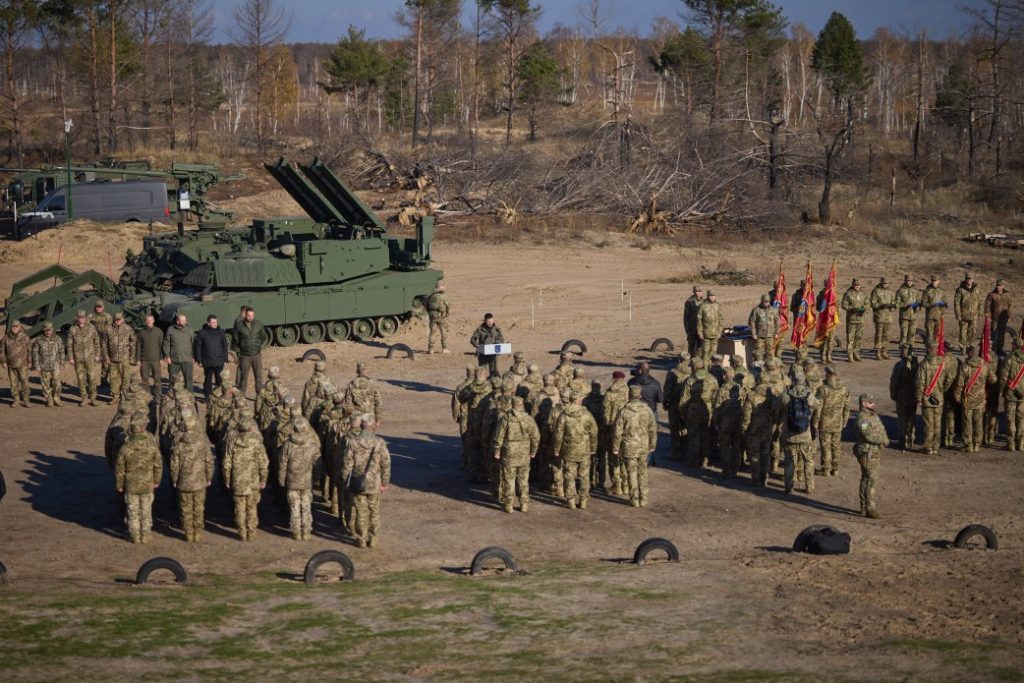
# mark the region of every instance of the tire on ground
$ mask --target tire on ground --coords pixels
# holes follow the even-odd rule
[[[667,351],[671,352],[675,350],[674,343],[669,338],[658,338],[652,342],[649,348],[649,352],[658,352],[662,346],[665,346]]]
[[[952,546],[958,548],[966,548],[971,540],[980,535],[985,540],[987,548],[991,550],[998,550],[998,539],[992,530],[986,526],[978,524],[971,524],[962,529],[957,535]]]
[[[187,583],[188,579],[187,573],[184,567],[177,561],[172,558],[166,557],[156,557],[147,561],[139,568],[136,578],[136,584],[142,585],[146,583],[149,577],[154,571],[161,570],[168,570],[173,573],[176,582],[182,584]]]
[[[326,361],[326,356],[324,352],[317,348],[313,348],[308,350],[303,354],[302,359],[303,362],[310,360],[322,361]]]
[[[324,550],[313,554],[307,563],[304,572],[304,582],[308,585],[316,585],[317,570],[324,564],[335,563],[341,566],[343,581],[352,581],[355,577],[355,571],[353,561],[345,554],[336,550]]]
[[[478,575],[483,572],[485,562],[496,559],[502,561],[507,569],[514,570],[518,570],[518,564],[509,551],[501,547],[493,546],[480,550],[474,557],[472,561],[470,571],[471,575]]]
[[[827,529],[839,533],[835,528],[828,525],[811,525],[800,532],[795,540],[792,548],[794,552],[805,552],[810,537],[813,533]]]
[[[403,353],[404,351],[406,359],[414,360],[415,354],[413,350],[407,345],[403,343],[395,343],[390,346],[385,357],[388,359],[392,359],[395,353]]]
[[[578,355],[583,355],[589,350],[583,341],[576,339],[569,339],[561,347],[560,352],[566,352],[575,347],[578,351]]]
[[[655,537],[646,540],[639,545],[634,553],[633,564],[643,564],[646,558],[651,552],[659,550],[666,551],[668,562],[678,562],[680,558],[679,552],[676,546],[670,541],[663,538]]]

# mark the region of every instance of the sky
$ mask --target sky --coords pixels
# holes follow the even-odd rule
[[[849,17],[860,38],[869,38],[878,27],[886,27],[897,32],[912,34],[923,29],[936,39],[963,32],[970,22],[957,8],[961,6],[981,6],[985,0],[774,0],[792,24],[800,22],[817,34],[833,11],[838,11]],[[404,0],[275,0],[292,17],[287,42],[336,42],[350,24],[365,30],[368,38],[398,38],[404,31],[393,19],[395,11],[404,5]],[[681,0],[601,0],[610,28],[620,27],[647,36],[654,18],[667,17],[683,23],[680,15],[684,6]],[[557,24],[576,27],[580,22],[578,8],[583,0],[533,0],[544,9],[539,26],[544,33]],[[228,41],[226,32],[233,23],[232,10],[240,0],[212,0],[216,21],[215,41]],[[467,8],[476,4],[471,0],[463,0]]]

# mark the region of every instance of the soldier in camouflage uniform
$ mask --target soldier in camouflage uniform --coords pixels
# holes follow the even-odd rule
[[[677,365],[667,373],[664,383],[662,408],[666,410],[668,417],[671,448],[669,460],[678,461],[683,459],[682,441],[683,437],[683,428],[677,408],[679,401],[683,384],[690,375],[690,354],[685,351],[679,353]]]
[[[301,407],[292,397],[286,397],[275,409],[276,416],[274,422],[274,428],[270,439],[265,437],[264,441],[269,463],[269,469],[268,480],[272,486],[277,486],[280,474],[280,456],[292,433],[299,419],[302,418]],[[285,489],[279,489],[278,498],[287,498],[281,494]]]
[[[734,372],[734,381],[740,384],[745,388],[749,390],[753,389],[756,384],[756,380],[753,371],[746,366],[746,362],[743,356],[739,354],[734,354],[729,357],[730,366]]]
[[[751,310],[748,320],[748,324],[755,347],[755,360],[763,361],[772,356],[772,348],[779,325],[779,314],[777,309],[772,306],[771,298],[767,293],[761,296],[759,305]]]
[[[899,311],[900,341],[901,353],[903,347],[913,350],[914,338],[917,332],[916,314],[922,303],[922,291],[914,286],[914,280],[911,275],[905,274],[903,283],[896,292],[895,305]]]
[[[995,284],[994,290],[986,296],[984,304],[984,314],[991,319],[992,331],[992,340],[993,350],[1001,356],[1004,351],[1004,342],[1011,312],[1012,298],[1009,293],[1005,291],[1005,283],[1004,279],[998,279]]]
[[[147,543],[150,539],[152,524],[152,507],[155,489],[159,486],[162,474],[162,463],[157,445],[153,437],[145,432],[145,425],[134,421],[131,426],[131,434],[118,451],[115,465],[116,485],[117,491],[124,495],[126,507],[126,521],[132,543]]]
[[[278,472],[278,481],[281,487],[286,490],[289,509],[290,529],[295,540],[309,540],[312,533],[312,500],[313,470],[321,457],[321,443],[306,419],[301,416],[295,419],[293,431],[281,450]]]
[[[29,407],[30,390],[29,377],[29,370],[32,365],[32,341],[22,328],[20,321],[12,319],[9,330],[0,338],[0,364],[6,365],[11,385],[12,399],[12,407],[17,407],[20,399],[21,406]]]
[[[344,462],[344,455],[347,448],[348,440],[357,437],[361,432],[361,422],[362,416],[356,415],[347,417],[347,421],[338,425],[338,430],[333,433],[330,445],[331,450],[329,459],[332,470],[332,477],[335,487],[332,510],[332,514],[337,514],[341,525],[346,534],[353,535],[351,496],[346,486],[341,474]]]
[[[466,377],[463,381],[459,383],[453,391],[451,401],[451,409],[452,419],[458,424],[460,437],[462,446],[463,464],[463,468],[466,469],[468,465],[466,455],[466,434],[468,427],[468,405],[465,400],[468,395],[464,392],[473,382],[475,371],[475,367],[469,364],[466,368]]]
[[[128,384],[128,377],[135,374],[130,370],[133,360],[136,341],[134,332],[131,327],[125,324],[123,313],[119,311],[114,314],[112,323],[101,337],[105,344],[105,355],[107,362],[106,373],[110,387],[112,403],[118,400]]]
[[[352,503],[354,533],[358,547],[374,547],[379,531],[379,523],[380,494],[388,489],[390,478],[391,465],[389,452],[384,440],[374,435],[372,429],[377,420],[371,414],[365,414],[361,421],[361,431],[359,435],[348,439],[341,473],[342,479],[348,485]],[[360,491],[353,490],[352,480],[361,478],[364,485]]]
[[[32,342],[32,368],[39,371],[42,390],[48,407],[61,406],[61,396],[63,388],[61,374],[66,357],[66,351],[63,339],[55,333],[52,322],[48,321],[43,323],[42,334]]]
[[[772,444],[777,420],[775,414],[776,402],[768,384],[762,382],[746,395],[743,406],[744,415],[743,420],[746,449],[750,459],[751,482],[762,487],[766,484],[771,465]]]
[[[528,366],[525,360],[525,354],[519,350],[513,353],[513,364],[506,372],[501,375],[503,382],[510,384],[515,388],[527,377],[529,371]]]
[[[762,375],[763,380],[769,387],[771,396],[776,403],[780,402],[783,394],[788,390],[790,383],[788,379],[783,373],[779,358],[770,358],[765,365],[765,371]],[[777,421],[773,434],[771,458],[771,473],[778,473],[782,459],[781,424],[782,415],[776,410],[774,413]]]
[[[206,420],[206,430],[208,438],[214,442],[218,440],[222,432],[224,419],[231,407],[233,395],[235,390],[232,379],[224,377],[221,385],[213,389],[207,405]]]
[[[511,384],[505,384],[496,376],[492,379],[497,386],[487,410],[482,415],[481,441],[487,448],[484,459],[484,465],[487,479],[496,497],[499,493],[500,479],[500,467],[494,456],[493,446],[494,434],[500,418],[512,408],[512,399],[514,395],[514,390]]]
[[[942,428],[941,447],[946,448],[954,448],[958,425],[961,424],[960,420],[962,411],[959,399],[954,390],[956,379],[959,375],[962,363],[960,359],[950,353],[945,359],[950,379],[946,389],[943,405],[942,418]]]
[[[997,375],[988,363],[978,356],[977,348],[973,345],[967,347],[967,358],[961,366],[954,385],[954,395],[962,407],[964,452],[977,453],[980,449],[984,436],[984,414],[989,386],[996,383]]]
[[[357,376],[349,383],[345,393],[345,402],[350,414],[369,414],[373,415],[377,427],[382,423],[382,406],[381,395],[374,381],[367,376],[365,364],[359,361],[356,366]]]
[[[590,388],[590,384],[586,379],[585,369],[581,367],[575,367],[573,371],[573,377],[568,386],[575,393],[582,397],[588,393]]]
[[[428,349],[429,354],[435,354],[435,333],[439,336],[443,354],[447,354],[450,352],[447,345],[448,319],[450,312],[450,306],[445,291],[445,286],[442,282],[438,282],[435,291],[428,297],[426,306],[429,320]]]
[[[268,475],[268,459],[262,438],[252,417],[245,414],[239,423],[236,431],[229,435],[230,439],[226,445],[222,466],[223,479],[233,495],[234,501],[235,521],[242,541],[251,541],[259,522],[257,508],[261,492],[265,487]]]
[[[268,379],[258,391],[255,401],[254,412],[258,427],[261,432],[266,430],[273,416],[273,408],[287,392],[280,377],[280,368],[274,365],[267,372]]]
[[[96,328],[87,321],[85,310],[78,310],[76,318],[76,322],[69,331],[66,345],[69,362],[75,367],[81,400],[80,405],[85,406],[87,400],[90,405],[96,406],[97,390],[97,367],[102,361],[100,340]]]
[[[950,372],[944,357],[939,357],[933,344],[928,349],[925,359],[919,364],[915,378],[915,398],[920,403],[924,426],[923,445],[924,452],[930,455],[937,455],[940,441],[941,423],[945,394],[955,376]]]
[[[1013,350],[1004,360],[999,370],[999,383],[1002,388],[1008,433],[1007,450],[1012,451],[1019,451],[1024,449],[1024,347],[1024,339],[1016,336],[1013,340]]]
[[[888,437],[881,420],[875,411],[874,397],[869,394],[862,394],[859,399],[860,409],[855,419],[856,431],[856,443],[853,452],[861,467],[860,496],[861,514],[873,519],[880,517],[876,507],[875,492],[880,463],[880,449],[888,443]]]
[[[711,409],[719,387],[717,382],[704,366],[704,360],[698,356],[691,360],[692,373],[683,384],[677,409],[687,432],[687,458],[689,466],[701,468],[705,467],[711,450],[710,439]]]
[[[312,413],[314,401],[321,392],[321,388],[324,382],[329,381],[326,372],[326,362],[322,361],[316,361],[312,375],[305,383],[301,400],[301,411],[304,417],[308,420]]]
[[[712,402],[712,423],[718,433],[723,477],[732,478],[737,476],[740,468],[743,436],[743,407],[748,390],[735,380],[735,370],[730,367],[725,369],[724,382],[718,389]]]
[[[551,415],[555,407],[561,403],[561,399],[559,391],[555,384],[555,378],[553,374],[548,374],[543,377],[544,384],[536,402],[534,416],[540,432],[540,445],[538,449],[538,457],[531,462],[531,476],[536,485],[549,490],[552,484],[550,465],[548,454],[550,447],[550,433],[548,427]]]
[[[846,328],[848,361],[853,362],[861,361],[860,353],[862,348],[863,334],[863,324],[864,316],[868,306],[868,297],[862,290],[858,279],[854,278],[849,289],[843,295],[840,306],[846,313]],[[829,352],[826,362],[830,361],[831,357]]]
[[[561,461],[563,470],[562,475],[566,501],[568,509],[586,509],[589,498],[591,457],[596,454],[598,446],[598,425],[590,411],[583,406],[581,394],[574,392],[571,395],[572,402],[563,409],[553,428],[553,450],[556,460]]]
[[[881,277],[878,285],[872,290],[869,301],[872,309],[874,328],[874,347],[876,355],[876,360],[889,359],[887,349],[889,342],[889,330],[892,320],[892,311],[896,309],[896,294],[889,287],[889,283],[887,277]]]
[[[923,292],[920,305],[925,309],[925,336],[926,344],[934,344],[939,323],[948,305],[944,291],[940,288],[940,281],[937,275],[931,275],[930,283]]]
[[[965,353],[967,348],[973,345],[974,341],[977,337],[976,332],[976,323],[982,316],[982,308],[983,302],[982,293],[976,284],[971,273],[967,271],[962,282],[954,294],[954,312],[959,324],[959,353]]]
[[[133,420],[134,413],[128,405],[120,404],[105,433],[104,442],[104,452],[106,461],[111,470],[115,468],[118,451],[130,434],[130,425]]]
[[[516,395],[512,402],[512,409],[504,414],[500,420],[496,429],[492,446],[495,458],[499,460],[501,471],[499,491],[499,497],[505,513],[512,513],[516,502],[517,492],[521,512],[527,512],[529,503],[529,479],[530,461],[535,457],[540,445],[540,433],[536,423],[525,411],[525,403],[522,397]]]
[[[620,412],[628,401],[628,388],[623,371],[614,371],[612,383],[604,394],[601,424],[603,428],[599,453],[598,469],[595,474],[594,487],[604,487],[605,492],[614,495],[624,495],[624,469],[619,458],[612,455],[614,426]]]
[[[463,466],[471,472],[470,481],[478,482],[482,475],[480,464],[482,457],[483,446],[480,434],[480,424],[475,416],[480,404],[491,393],[491,384],[488,378],[489,370],[485,367],[476,367],[474,381],[464,388],[462,392],[461,402],[464,406],[466,425],[465,437],[463,441]]]
[[[572,397],[574,393],[569,387],[563,386],[559,392],[559,402],[552,405],[546,423],[540,426],[542,437],[542,464],[545,468],[544,481],[550,482],[549,489],[550,493],[557,497],[563,496],[563,473],[562,464],[554,449],[554,428],[563,410],[572,403]]]
[[[206,490],[212,482],[214,471],[214,459],[211,445],[203,433],[197,420],[193,418],[186,422],[186,430],[174,444],[172,450],[169,469],[172,485],[176,489],[182,525],[187,542],[196,542],[200,540],[205,523],[205,506]]]
[[[571,354],[566,351],[560,352],[560,360],[558,365],[551,373],[554,378],[555,386],[560,389],[572,380],[574,368]]]
[[[815,392],[819,402],[815,424],[821,452],[821,474],[830,477],[837,475],[840,465],[841,452],[840,445],[842,431],[848,421],[850,410],[850,392],[839,376],[838,372],[833,366],[826,366],[826,380]]]
[[[684,329],[687,339],[687,351],[689,355],[693,356],[697,354],[699,350],[699,339],[697,335],[697,331],[699,310],[704,301],[704,297],[703,288],[698,285],[693,287],[693,294],[685,301],[683,316]]]
[[[332,443],[343,437],[351,418],[345,409],[343,395],[337,392],[332,397],[333,404],[330,410],[324,412],[321,417],[321,428],[317,431],[321,445],[321,457],[317,468],[314,473],[321,485],[321,495],[325,503],[329,505],[332,514],[338,514],[339,503],[336,494],[337,484],[334,478],[335,470],[333,466]]]
[[[107,352],[107,342],[106,338],[113,321],[111,315],[105,312],[105,303],[101,300],[97,300],[94,305],[94,311],[89,317],[89,321],[95,328],[97,332],[99,340],[101,359],[101,380],[108,380],[109,362],[109,358]]]
[[[705,363],[709,363],[711,357],[715,352],[724,327],[723,315],[715,294],[712,290],[708,290],[706,300],[699,308],[697,321],[697,335],[700,341],[700,354]]]
[[[657,427],[653,414],[648,406],[641,398],[641,386],[631,386],[628,391],[629,400],[619,413],[614,425],[612,440],[612,454],[622,460],[625,471],[625,481],[631,507],[642,507],[648,504],[647,456],[656,449]]]
[[[528,367],[527,375],[520,381],[516,389],[516,394],[524,399],[525,409],[532,415],[535,411],[535,404],[544,385],[543,376],[540,374],[539,367],[536,363],[530,363]]]
[[[894,366],[890,380],[890,397],[896,403],[897,422],[899,433],[899,438],[904,450],[910,450],[914,447],[918,400],[915,386],[918,364],[916,359],[912,354],[909,346],[902,346],[900,350],[900,359]]]
[[[783,416],[781,437],[784,455],[784,485],[787,494],[792,492],[797,467],[803,471],[804,491],[809,494],[814,492],[814,475],[813,440],[811,426],[802,431],[797,431],[789,419],[789,405],[797,400],[805,400],[812,412],[820,405],[817,398],[809,391],[803,371],[798,371],[793,378],[793,386],[780,396],[779,414]]]

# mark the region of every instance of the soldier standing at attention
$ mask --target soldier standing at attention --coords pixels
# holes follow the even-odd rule
[[[699,339],[697,330],[699,310],[704,301],[704,295],[703,288],[698,285],[693,287],[693,294],[685,301],[683,316],[684,329],[687,339],[687,352],[692,356],[698,351]]]
[[[85,310],[78,310],[76,317],[76,322],[69,331],[67,344],[68,360],[75,368],[78,381],[80,397],[80,406],[84,407],[87,400],[90,405],[95,406],[97,397],[97,384],[96,371],[102,357],[98,333],[95,327],[88,323]]]
[[[889,342],[889,328],[892,321],[892,312],[896,307],[896,299],[895,294],[889,287],[888,279],[883,276],[870,294],[870,305],[872,309],[874,326],[874,347],[876,354],[876,360],[888,359],[887,347]]]
[[[916,399],[920,403],[924,426],[923,445],[924,452],[929,455],[938,455],[941,431],[941,421],[945,394],[952,380],[944,358],[938,355],[934,343],[929,346],[925,359],[919,364],[915,380]]]
[[[146,432],[144,422],[132,421],[130,428],[131,435],[118,451],[115,465],[116,483],[117,491],[124,495],[126,508],[126,520],[132,543],[147,543],[150,539],[152,524],[152,507],[155,489],[159,486],[162,474],[162,460],[154,437]]]
[[[106,335],[112,323],[112,317],[104,311],[105,305],[102,300],[97,300],[94,305],[94,311],[89,317],[89,321],[96,329],[99,337],[101,350],[101,360],[102,366],[100,378],[101,382],[108,379],[109,361],[107,354],[107,346]]]
[[[940,286],[940,281],[937,275],[931,275],[930,283],[925,289],[921,299],[921,304],[925,309],[925,320],[926,344],[934,344],[939,323],[947,306],[946,297]]]
[[[987,362],[978,356],[977,348],[972,345],[967,348],[967,358],[961,366],[954,387],[954,397],[961,404],[964,448],[965,453],[977,453],[980,449],[985,433],[984,415],[989,386],[996,382],[996,374]]]
[[[65,346],[62,338],[54,332],[53,323],[47,320],[42,327],[42,335],[33,340],[32,351],[32,364],[34,369],[40,372],[40,380],[47,407],[61,406],[62,383],[61,373],[66,356]]]
[[[757,307],[752,309],[748,319],[748,324],[755,347],[755,360],[766,361],[772,354],[772,348],[779,325],[779,317],[778,310],[772,306],[769,294],[763,294]]]
[[[290,529],[295,540],[309,540],[312,532],[312,476],[314,467],[321,456],[321,446],[320,441],[306,419],[300,416],[295,419],[293,431],[281,450],[278,468],[279,485],[286,491],[290,515]]]
[[[254,377],[254,391],[258,393],[262,380],[262,358],[261,354],[264,338],[269,336],[266,331],[262,322],[256,319],[254,309],[246,307],[241,319],[236,321],[232,334],[232,343],[238,355],[238,363],[236,385],[244,396],[246,389],[247,379],[251,370]]]
[[[315,361],[313,373],[304,385],[301,400],[301,411],[304,417],[309,419],[313,411],[315,401],[322,391],[322,387],[325,382],[329,381],[326,372],[326,362],[322,361]]]
[[[985,313],[991,318],[993,341],[993,348],[997,354],[1002,355],[1004,351],[1004,342],[1011,309],[1011,297],[1005,290],[1005,283],[1004,279],[998,279],[995,284],[994,290],[988,294],[985,300]]]
[[[819,405],[818,399],[811,393],[802,370],[797,370],[793,376],[793,385],[780,398],[780,410],[782,417],[782,426],[781,437],[784,455],[784,484],[787,495],[793,491],[796,468],[801,468],[805,485],[803,491],[809,494],[814,492],[814,479],[813,436],[811,430],[811,415]]]
[[[184,314],[179,313],[175,317],[174,325],[167,329],[164,339],[163,347],[165,362],[168,366],[168,378],[173,383],[175,377],[180,373],[183,378],[186,391],[191,394],[193,390],[194,342],[194,334],[188,326],[188,321]]]
[[[113,323],[107,330],[105,336],[108,365],[107,375],[111,393],[111,403],[115,402],[120,398],[122,391],[128,390],[130,369],[136,344],[136,339],[134,330],[124,322],[124,314],[119,311],[113,315]]]
[[[972,274],[967,271],[962,282],[955,292],[954,299],[954,312],[959,324],[959,353],[965,353],[971,347],[976,336],[976,326],[977,318],[982,315],[982,303],[981,292],[974,281]]]
[[[258,516],[257,507],[261,492],[265,487],[267,479],[269,462],[263,440],[251,415],[247,413],[241,417],[236,431],[230,435],[225,448],[222,468],[224,482],[232,492],[234,500],[235,521],[242,541],[251,541],[258,525]]]
[[[860,498],[861,513],[870,518],[875,519],[879,517],[876,506],[875,492],[880,462],[880,449],[889,442],[883,423],[875,411],[875,403],[874,396],[870,394],[862,394],[859,399],[860,409],[855,419],[856,429],[856,443],[853,451],[861,467]]]
[[[562,462],[564,495],[569,509],[586,509],[589,498],[591,457],[596,454],[598,446],[598,429],[596,421],[590,411],[582,405],[582,395],[574,391],[571,396],[571,404],[563,409],[553,429],[553,449],[555,460]]]
[[[1024,347],[1024,338],[1016,336],[1013,340],[1013,350],[1005,359],[999,372],[1000,387],[1002,385],[1008,432],[1007,451],[1020,451],[1024,446]]]
[[[900,349],[901,358],[894,366],[890,380],[890,397],[896,403],[897,421],[900,441],[904,450],[913,450],[915,438],[918,400],[915,386],[918,367],[917,359],[912,355],[910,347],[905,346]]]
[[[186,430],[172,446],[169,469],[172,485],[176,488],[182,526],[187,542],[196,542],[200,540],[205,524],[205,507],[206,489],[211,485],[215,466],[212,448],[196,419],[193,417],[185,421]]]
[[[0,364],[6,365],[11,385],[12,399],[11,407],[16,407],[20,404],[25,407],[29,407],[30,388],[29,379],[29,370],[32,365],[32,341],[22,328],[20,321],[12,319],[9,329],[0,339]]]
[[[360,423],[361,432],[347,441],[341,474],[342,480],[348,488],[353,512],[353,529],[358,547],[374,547],[379,532],[380,494],[386,491],[389,485],[391,468],[390,455],[384,440],[373,434],[374,416],[367,414],[362,417]]]
[[[710,362],[711,355],[714,354],[724,326],[722,313],[714,292],[708,289],[706,301],[699,308],[697,335],[700,342],[701,355],[706,363]]]
[[[509,513],[513,511],[518,493],[521,512],[527,512],[529,503],[529,478],[530,462],[536,455],[540,442],[540,433],[536,423],[525,411],[525,402],[521,396],[517,396],[512,399],[512,409],[500,418],[493,442],[494,457],[500,461],[500,475],[499,496],[504,512]]]
[[[450,309],[443,282],[438,282],[435,290],[427,299],[427,310],[429,322],[428,349],[429,354],[435,354],[435,333],[439,336],[442,352],[446,354],[450,353],[447,344],[448,320]]]
[[[841,308],[847,313],[846,325],[848,361],[855,362],[861,361],[860,352],[862,347],[863,327],[863,320],[868,304],[868,298],[862,290],[858,279],[854,278],[849,289],[842,295]]]
[[[678,461],[683,459],[682,446],[682,426],[677,408],[683,385],[690,374],[689,362],[691,357],[687,351],[679,352],[678,360],[675,367],[667,373],[664,386],[662,407],[666,410],[668,417],[671,447],[669,460]]]
[[[482,345],[491,345],[504,343],[503,331],[496,325],[493,313],[486,313],[482,323],[474,332],[470,340],[470,344],[475,349]],[[491,375],[497,375],[497,355],[487,355],[477,351],[478,365],[487,366]]]
[[[903,283],[896,292],[895,303],[899,313],[900,337],[900,348],[907,347],[912,351],[916,329],[916,318],[917,312],[921,305],[922,291],[914,286],[914,280],[911,275],[905,274]]]
[[[359,361],[356,366],[357,376],[351,381],[346,389],[344,403],[350,414],[370,414],[374,419],[374,428],[379,427],[382,422],[382,401],[380,393],[374,381],[367,376],[365,363]]]
[[[163,358],[163,345],[164,335],[162,330],[155,326],[155,315],[147,314],[144,320],[144,327],[136,333],[136,343],[133,361],[140,366],[140,377],[143,383],[149,388],[154,397],[160,393],[161,373],[160,365]]]
[[[823,476],[831,477],[837,475],[840,465],[840,448],[841,434],[849,418],[850,408],[849,404],[850,394],[834,367],[830,365],[826,367],[826,380],[817,390],[817,397],[821,405],[818,411],[816,428],[820,444],[822,471]]]
[[[642,507],[648,505],[647,456],[656,449],[657,428],[653,414],[647,405],[641,398],[641,387],[633,386],[628,389],[629,402],[621,409],[615,422],[612,440],[612,455],[621,460],[625,471],[625,482],[631,507]]]

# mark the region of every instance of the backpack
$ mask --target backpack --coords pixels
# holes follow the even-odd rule
[[[805,548],[808,553],[819,555],[825,555],[848,554],[850,550],[850,544],[851,538],[849,534],[829,528],[813,531],[809,536]]]
[[[807,431],[810,426],[811,411],[807,397],[802,397],[791,396],[787,408],[787,425],[788,429],[791,434],[801,434]]]

